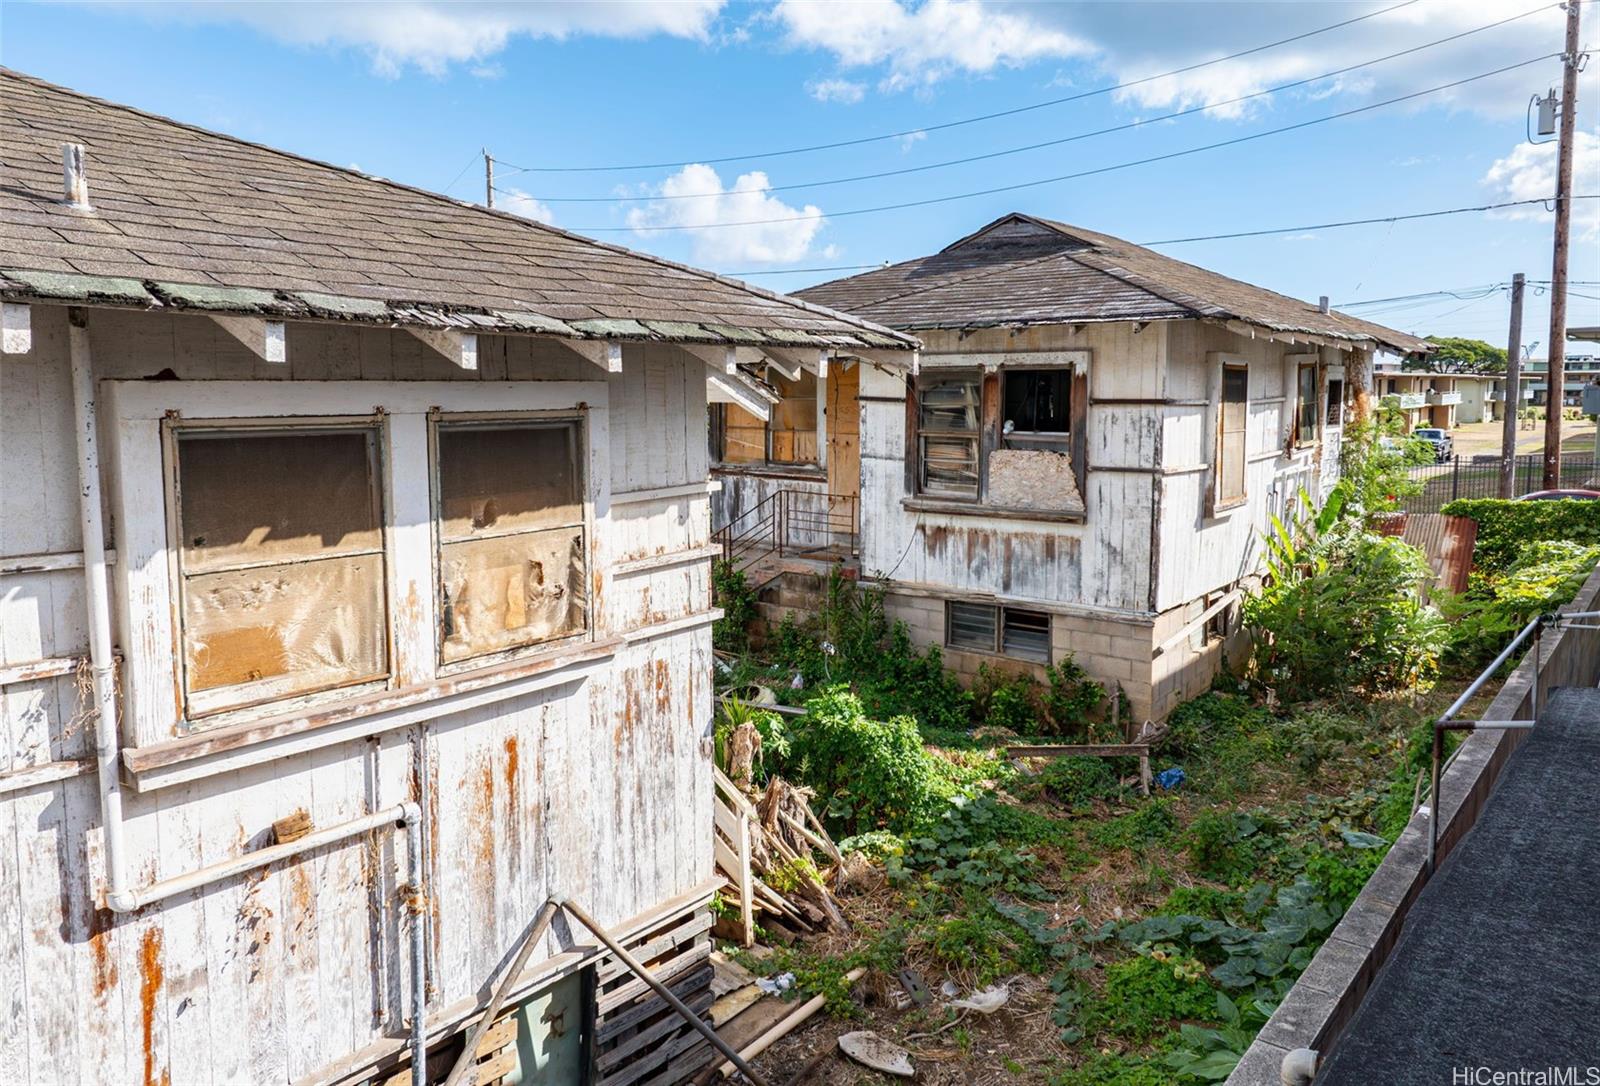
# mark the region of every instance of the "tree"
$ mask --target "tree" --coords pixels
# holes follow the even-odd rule
[[[1507,351],[1481,340],[1460,337],[1428,336],[1428,340],[1436,346],[1435,351],[1424,357],[1408,356],[1402,363],[1403,369],[1445,373],[1505,373],[1507,366]]]

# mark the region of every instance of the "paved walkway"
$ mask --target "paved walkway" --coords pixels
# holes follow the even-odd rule
[[[1513,756],[1475,827],[1450,855],[1409,913],[1399,942],[1316,1081],[1317,1086],[1449,1086],[1454,1082],[1600,1082],[1600,1041],[1600,734],[1600,690],[1565,689],[1555,692],[1540,722]],[[1577,1067],[1576,1078],[1517,1078],[1515,1071]],[[1458,1077],[1477,1067],[1511,1073],[1510,1077]]]

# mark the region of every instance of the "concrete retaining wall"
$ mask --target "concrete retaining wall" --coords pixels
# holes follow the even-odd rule
[[[1376,974],[1399,938],[1405,915],[1427,881],[1428,807],[1422,808],[1413,817],[1384,860],[1227,1081],[1227,1086],[1279,1086],[1281,1061],[1291,1049],[1310,1048],[1327,1055],[1354,1014]],[[1594,686],[1600,679],[1600,630],[1566,629],[1544,634],[1538,664],[1529,651],[1484,715],[1484,719],[1531,719],[1534,676],[1537,671],[1543,692],[1558,686]],[[1524,732],[1470,732],[1441,784],[1441,827],[1439,855],[1442,860],[1474,825],[1506,762]],[[1600,608],[1600,572],[1598,568],[1563,612],[1588,611]]]

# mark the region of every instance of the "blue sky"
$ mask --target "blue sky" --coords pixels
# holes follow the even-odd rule
[[[939,131],[928,126],[1053,99],[1177,69],[1392,7],[1398,2],[1021,4],[948,0],[741,4],[696,0],[532,4],[416,1],[405,4],[6,4],[0,62],[74,88],[313,157],[473,200],[482,200],[481,146],[499,159],[500,204],[596,236],[789,289],[844,273],[778,271],[897,261],[928,253],[1012,209],[1053,217],[1140,242],[1435,210],[1544,195],[1554,186],[1551,148],[1526,143],[1525,105],[1560,77],[1555,58],[1351,117],[1211,151],[1016,191],[880,213],[847,213],[1091,170],[1245,136],[1415,93],[1560,50],[1562,12],[1533,0],[1421,0],[1336,30],[1118,92]],[[1162,247],[1164,252],[1304,298],[1327,294],[1338,304],[1449,289],[1467,294],[1354,309],[1412,332],[1505,339],[1505,292],[1470,296],[1518,272],[1549,279],[1550,217],[1535,206],[1518,211]],[[1600,200],[1577,205],[1573,269],[1570,323],[1600,324]],[[1600,193],[1600,78],[1584,79],[1577,192]],[[816,182],[915,167],[1136,122],[1137,128],[978,162],[841,185]],[[1519,15],[1503,26],[1240,104],[1229,99],[1330,72]],[[708,161],[901,131],[921,134],[824,152]],[[1548,308],[1538,292],[1529,297],[1524,339],[1546,347]],[[514,168],[660,163],[689,165],[605,172],[521,173]],[[1589,16],[1585,44],[1600,35],[1600,10]],[[1172,121],[1151,119],[1202,105],[1206,111]]]

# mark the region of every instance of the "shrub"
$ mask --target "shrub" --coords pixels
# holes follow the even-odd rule
[[[816,789],[834,823],[849,833],[881,828],[902,832],[926,822],[953,789],[938,760],[924,749],[915,721],[904,715],[880,722],[867,718],[860,699],[842,686],[834,686],[806,703],[807,715],[791,730],[790,768],[798,767],[800,780]]]
[[[1200,873],[1223,882],[1236,883],[1249,878],[1261,864],[1272,844],[1272,824],[1258,813],[1231,812],[1208,808],[1197,816],[1187,829],[1187,852]]]
[[[1516,558],[1500,572],[1476,576],[1467,593],[1442,600],[1442,610],[1451,619],[1450,642],[1447,657],[1453,663],[1478,667],[1488,662],[1524,625],[1539,614],[1551,612],[1573,598],[1600,560],[1600,544],[1587,544],[1566,540],[1543,540],[1523,544]]]
[[[1307,858],[1305,874],[1341,912],[1349,907],[1383,859],[1388,849],[1380,847],[1353,848],[1348,847],[1335,851],[1320,848]]]
[[[716,648],[731,652],[744,652],[748,645],[748,629],[756,616],[756,593],[748,584],[744,574],[729,562],[720,560],[713,564],[712,575],[713,599],[715,606],[722,608],[725,614],[713,626],[713,643]]]
[[[1490,575],[1500,572],[1519,559],[1525,543],[1542,540],[1566,540],[1589,544],[1600,544],[1600,502],[1568,500],[1519,502],[1494,499],[1464,499],[1449,503],[1440,510],[1445,514],[1469,517],[1477,522],[1478,530],[1473,559],[1479,570]]]
[[[1351,521],[1323,526],[1308,538],[1296,539],[1276,519],[1267,582],[1244,602],[1243,617],[1254,636],[1256,673],[1286,696],[1305,697],[1356,689],[1377,693],[1428,686],[1435,675],[1448,632],[1438,612],[1420,601],[1416,590],[1430,574],[1422,552],[1396,538],[1369,533]]]
[[[1044,787],[1064,806],[1077,806],[1086,804],[1092,800],[1115,797],[1121,789],[1116,776],[1105,760],[1097,757],[1082,755],[1070,755],[1053,759],[1041,770],[1040,779]]]
[[[1165,1031],[1171,1022],[1179,1020],[1210,1020],[1216,1013],[1216,990],[1206,979],[1206,968],[1194,958],[1157,949],[1149,955],[1139,955],[1108,965],[1105,970],[1104,1002],[1090,1013],[1090,1026],[1131,1039],[1145,1039]]]
[[[1272,747],[1274,751],[1293,763],[1303,776],[1310,777],[1326,762],[1333,760],[1353,743],[1362,738],[1363,728],[1361,722],[1347,714],[1326,707],[1320,707],[1300,711],[1278,724],[1272,738]]]
[[[1091,826],[1086,835],[1090,842],[1105,849],[1134,848],[1162,843],[1171,838],[1177,829],[1177,821],[1171,809],[1170,801],[1163,799],[1153,799],[1130,813]]]
[[[1044,689],[1035,677],[1025,672],[1009,670],[983,663],[972,686],[972,720],[980,726],[1006,729],[1021,735],[1037,735],[1041,730],[1041,719],[1044,715]]]
[[[1091,738],[1095,716],[1106,702],[1106,688],[1090,678],[1069,652],[1064,658],[1046,669],[1048,692],[1045,697],[1045,709],[1051,735]],[[1114,737],[1113,741],[1121,741],[1121,737]]]

